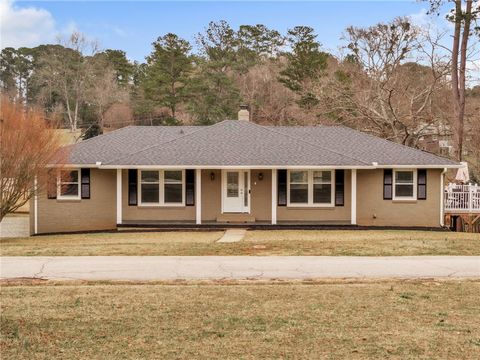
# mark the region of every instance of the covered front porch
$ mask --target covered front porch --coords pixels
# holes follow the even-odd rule
[[[245,226],[266,227],[274,225],[297,226],[303,227],[328,225],[347,226],[356,225],[356,203],[357,171],[353,169],[297,169],[253,168],[242,168],[148,169],[117,169],[116,184],[116,220],[118,228],[131,227],[190,227]]]

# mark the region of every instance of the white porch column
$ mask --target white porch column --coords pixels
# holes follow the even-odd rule
[[[357,222],[357,170],[352,168],[351,173],[351,224],[356,226]]]
[[[276,225],[277,223],[277,169],[272,169],[272,187],[271,185],[272,191],[272,197],[271,220],[272,225]]]
[[[445,191],[444,184],[445,174],[447,170],[448,169],[444,168],[440,175],[440,223],[441,228],[445,225],[444,222],[445,221],[444,210],[445,209],[444,204]],[[427,176],[427,180],[428,182],[428,178]]]
[[[201,218],[202,215],[201,212],[201,169],[196,169],[195,176],[195,198],[196,218],[196,224],[200,225],[202,221]]]
[[[35,176],[34,181],[34,225],[34,234],[37,234],[38,232],[38,183],[37,176]]]
[[[122,224],[122,169],[117,169],[116,194],[116,212],[117,224]]]

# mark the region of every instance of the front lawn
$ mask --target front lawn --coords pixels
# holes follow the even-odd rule
[[[0,255],[11,256],[123,255],[183,255],[187,256],[222,255],[317,255],[336,256],[340,255],[365,256],[440,255],[480,255],[480,234],[420,231],[380,230],[323,230],[276,230],[274,231],[249,231],[244,241],[238,243],[220,244],[215,242],[222,236],[223,232],[178,232],[106,233],[59,235],[0,240]]]
[[[480,281],[445,282],[401,282],[304,284],[156,285],[152,284],[134,285],[91,284],[87,285],[3,285],[0,297],[2,303],[0,349],[3,359],[107,359],[146,358],[169,359],[241,359],[397,358],[401,359],[424,358],[453,358],[480,359],[480,309],[478,301]]]

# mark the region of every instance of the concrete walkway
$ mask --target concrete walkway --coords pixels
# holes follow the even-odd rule
[[[216,242],[221,243],[231,243],[238,242],[243,240],[246,234],[246,229],[227,229],[222,237]]]
[[[208,256],[198,257],[154,256],[150,257],[128,256],[101,256],[85,257],[0,257],[0,275],[1,279],[24,278],[34,278],[64,280],[135,280],[140,281],[151,280],[200,279],[309,279],[332,278],[480,278],[480,257],[468,256],[440,256],[396,257],[353,257],[281,256],[260,257],[252,256]]]

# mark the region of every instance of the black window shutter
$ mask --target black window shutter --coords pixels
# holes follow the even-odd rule
[[[186,175],[186,206],[194,206],[195,204],[195,170],[193,169],[188,169],[185,171]]]
[[[286,206],[287,204],[287,170],[283,169],[281,170],[277,170],[278,187],[277,188],[278,195],[277,204],[279,206]]]
[[[86,168],[82,168],[81,171],[81,198],[84,199],[90,199],[90,169]]]
[[[135,169],[129,169],[128,172],[128,202],[129,206],[136,206],[137,204],[137,172],[139,172]]]
[[[344,206],[344,170],[335,170],[335,206]]]
[[[47,188],[47,198],[50,199],[56,199],[57,197],[57,174],[56,170],[50,170],[48,171]]]
[[[383,196],[384,200],[390,200],[392,199],[393,191],[392,193],[393,187],[393,170],[391,169],[384,169],[384,183]]]
[[[417,178],[417,199],[420,200],[426,200],[427,198],[427,170],[425,169],[418,169]]]

